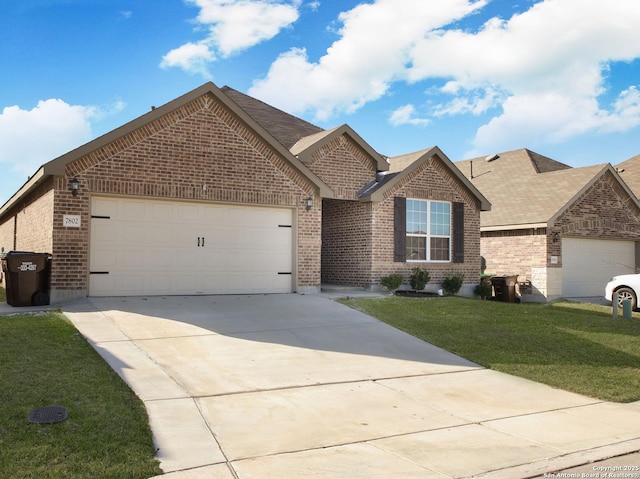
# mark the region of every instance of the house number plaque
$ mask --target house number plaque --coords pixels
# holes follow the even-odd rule
[[[81,216],[79,215],[64,215],[63,218],[63,226],[65,227],[76,228],[80,228],[81,224]]]

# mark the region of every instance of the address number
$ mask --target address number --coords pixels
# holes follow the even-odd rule
[[[79,215],[64,215],[63,218],[63,226],[66,227],[79,228],[81,225],[81,216]]]

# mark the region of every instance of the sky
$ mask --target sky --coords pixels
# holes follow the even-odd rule
[[[640,1],[634,0],[66,0],[0,0],[0,205],[10,198],[40,166],[211,80],[219,87],[226,85],[327,129],[347,123],[378,152],[391,157],[438,145],[453,162],[523,147],[575,167],[606,163],[617,164],[640,153]]]

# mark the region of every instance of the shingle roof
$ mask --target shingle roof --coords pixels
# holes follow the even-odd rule
[[[637,197],[640,197],[640,154],[639,154],[621,163],[616,167],[620,176]]]
[[[269,105],[259,100],[244,94],[227,86],[223,86],[221,90],[256,122],[288,150],[301,138],[316,134],[324,131],[323,129],[304,120],[296,117]]]
[[[580,193],[609,166],[604,164],[580,168],[574,168],[525,149],[521,149],[499,154],[497,159],[488,162],[484,157],[459,162],[455,164],[487,198],[492,203],[492,209],[481,213],[481,229],[493,229],[544,226],[566,207]],[[470,175],[473,167],[473,179]]]

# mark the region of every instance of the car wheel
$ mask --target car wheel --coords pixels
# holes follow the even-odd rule
[[[618,298],[618,303],[619,307],[623,308],[623,300],[631,300],[632,306],[632,310],[635,310],[637,306],[637,302],[635,292],[630,288],[624,287],[617,290]]]

